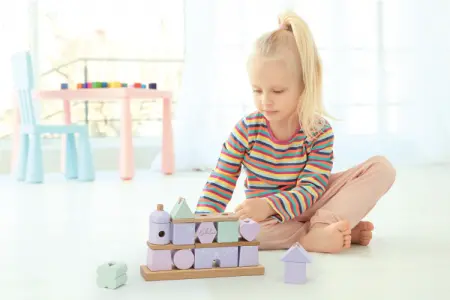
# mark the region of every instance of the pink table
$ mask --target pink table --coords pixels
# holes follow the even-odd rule
[[[71,120],[70,101],[121,101],[121,138],[120,161],[120,177],[124,180],[131,180],[135,175],[134,157],[132,141],[132,126],[131,109],[130,105],[131,99],[146,99],[163,98],[163,121],[162,144],[162,173],[171,175],[174,171],[174,160],[173,139],[171,109],[172,93],[167,91],[162,91],[147,89],[123,88],[106,88],[104,89],[88,89],[66,90],[43,90],[35,93],[35,99],[45,101],[57,100],[63,102],[64,114],[64,120],[66,124],[70,124]],[[19,145],[19,127],[20,121],[18,112],[16,107],[14,132],[13,167],[17,156]]]

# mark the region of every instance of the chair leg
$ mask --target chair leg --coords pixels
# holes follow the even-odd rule
[[[79,134],[78,156],[79,168],[79,172],[78,181],[95,181],[95,170],[93,160],[91,147],[89,137],[87,130]]]
[[[16,177],[18,181],[24,181],[26,177],[27,166],[29,149],[29,138],[28,134],[21,133],[20,138],[20,142],[19,155],[17,158]]]
[[[71,179],[76,179],[78,176],[78,164],[77,159],[78,161],[75,139],[75,134],[71,133],[66,135],[66,144],[65,151],[66,149],[65,160],[65,175],[66,179],[70,180]]]
[[[44,178],[43,161],[42,149],[41,138],[39,134],[29,134],[29,147],[26,178],[26,182],[31,183],[42,183]]]

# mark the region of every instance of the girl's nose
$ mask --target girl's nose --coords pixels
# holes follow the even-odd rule
[[[266,106],[270,106],[272,105],[272,101],[269,99],[271,98],[266,95],[263,95],[262,98],[262,104]]]

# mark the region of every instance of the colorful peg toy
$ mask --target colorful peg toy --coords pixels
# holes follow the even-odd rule
[[[86,82],[82,83],[77,83],[76,85],[76,89],[90,89],[95,88],[93,89],[102,88],[126,88],[133,87],[133,88],[146,89],[148,86],[148,89],[152,89],[156,90],[157,88],[157,84],[155,83],[149,83],[148,85],[140,83],[136,83],[129,85],[128,83],[116,82]],[[60,89],[68,89],[70,88],[68,83],[61,83]]]
[[[240,221],[234,213],[193,214],[185,199],[180,197],[170,212],[165,212],[163,204],[158,204],[155,211],[150,214],[149,221],[149,228],[147,264],[140,267],[141,276],[147,281],[191,279],[222,277],[249,276],[264,275],[265,269],[259,262],[259,243],[256,239],[260,229],[259,224],[249,219]]]

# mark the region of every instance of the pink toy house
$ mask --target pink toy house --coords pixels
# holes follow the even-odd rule
[[[298,243],[296,243],[289,249],[281,259],[285,264],[284,282],[291,284],[302,284],[306,282],[306,263],[311,263],[311,258],[308,252]]]

